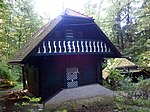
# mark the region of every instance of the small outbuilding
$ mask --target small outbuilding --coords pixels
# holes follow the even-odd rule
[[[150,78],[150,72],[146,70],[141,67],[140,67],[134,63],[129,60],[125,58],[115,58],[112,63],[112,64],[108,66],[104,69],[103,68],[102,75],[103,73],[103,78],[105,79],[109,76],[110,72],[110,69],[115,69],[120,70],[120,74],[124,75],[125,77],[129,76],[132,80],[134,82],[138,82],[138,78],[140,77],[144,77],[142,78],[145,79]]]
[[[70,9],[66,9],[62,14],[50,22],[49,22],[37,31],[25,45],[16,55],[14,58],[9,61],[9,63],[17,63],[22,65],[23,71],[23,79],[24,89],[28,89],[28,91],[37,96],[45,100],[52,96],[59,91],[65,88],[77,88],[81,86],[93,84],[102,84],[102,62],[103,58],[110,58],[121,57],[120,53],[108,38],[102,31],[95,22],[93,18],[75,11]]]

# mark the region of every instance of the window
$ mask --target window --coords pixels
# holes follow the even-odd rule
[[[73,39],[74,35],[74,34],[73,30],[69,29],[66,29],[65,32],[66,39]]]

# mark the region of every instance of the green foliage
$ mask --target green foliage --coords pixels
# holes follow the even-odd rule
[[[22,81],[18,82],[19,77],[20,79],[21,74],[21,70],[18,66],[14,66],[12,69],[12,66],[8,65],[5,61],[0,61],[0,78],[1,82],[0,80],[0,86],[1,88],[6,87],[14,87],[14,89],[22,89],[22,84],[20,84],[21,82]]]
[[[142,98],[138,99],[133,99],[135,100],[131,99],[128,98],[128,100],[126,97],[122,97],[122,100],[117,100],[119,99],[118,95],[116,98],[115,96],[115,108],[117,108],[117,110],[121,111],[125,111],[130,112],[128,111],[133,112],[149,112],[150,104],[150,100],[146,99],[140,99]]]
[[[33,111],[40,112],[46,112],[44,110],[38,107],[38,104],[41,100],[41,98],[37,98],[33,97],[32,98],[28,96],[24,96],[23,99],[27,100],[20,103],[16,103],[14,104],[16,107],[17,108],[20,110],[23,110],[27,112],[35,112]]]
[[[15,82],[19,79],[19,78],[21,74],[21,70],[19,66],[15,66],[13,67],[9,65],[4,61],[0,61],[0,79],[4,79],[8,81],[9,83],[9,81],[13,83],[13,85],[18,83]]]
[[[148,79],[142,80],[142,78],[138,84],[139,88],[143,88],[150,91],[150,79]]]
[[[109,75],[106,82],[108,85],[107,86],[111,88],[109,89],[115,90],[120,88],[121,81],[124,79],[124,76],[120,74],[120,71],[116,69],[110,69]]]
[[[150,101],[148,97],[148,95],[150,91],[150,81],[149,79],[145,80],[144,80],[141,78],[140,78],[138,83],[132,83],[128,78],[125,82],[124,80],[125,83],[122,83],[122,91],[116,91],[115,96],[115,104],[117,109],[120,110],[124,110],[126,111],[130,109],[130,112],[149,112],[150,105]],[[129,83],[131,84],[128,84]],[[124,86],[125,85],[127,86]]]
[[[61,110],[54,111],[57,112],[69,112],[65,109]]]
[[[132,61],[137,64],[141,66],[144,66],[147,70],[147,67],[150,67],[150,57],[149,59],[150,53],[149,51],[150,47],[150,41],[149,43],[150,37],[150,27],[149,29],[150,23],[149,24],[150,18],[150,1],[148,0],[122,0],[124,1],[116,0],[109,0],[106,2],[110,5],[106,8],[101,8],[101,7],[105,1],[102,0],[99,4],[94,1],[90,0],[88,0],[85,5],[85,13],[89,15],[94,17],[96,22],[105,33],[111,40],[116,47],[121,51],[123,55],[130,56]],[[100,16],[100,15],[99,11],[104,12],[103,16]]]
[[[131,91],[132,89],[132,91],[136,89],[134,85],[136,84],[134,83],[132,83],[132,79],[129,77],[125,77],[124,79],[120,81],[120,86],[121,84],[120,89],[120,90],[125,91]]]
[[[149,27],[150,25],[148,21],[150,20],[149,16],[150,10],[150,1],[144,0],[142,2],[139,0],[136,1],[132,0],[130,2],[121,8],[118,12],[116,19],[120,17],[120,19],[119,20],[115,20],[116,22],[116,23],[120,29],[121,30],[114,29],[115,35],[117,37],[113,39],[115,40],[113,41],[118,42],[119,46],[121,46],[120,49],[124,55],[129,55],[132,59],[133,63],[134,61],[135,63],[145,67],[149,66],[150,61],[149,58],[149,51],[150,47],[149,42],[150,36],[150,31]],[[122,13],[126,14],[126,18],[122,19],[121,16]],[[142,5],[138,7],[135,7],[137,3],[138,4],[141,2]],[[121,26],[123,21],[126,22],[124,26]],[[131,5],[134,4],[135,4],[135,6]]]
[[[32,109],[28,109],[28,111],[26,112],[34,112],[34,110]]]
[[[9,69],[7,64],[2,62],[0,62],[0,78],[3,79],[14,80],[14,78],[11,74],[11,70]]]
[[[133,100],[132,104],[138,106],[140,106],[145,107],[143,106],[150,108],[150,101],[148,99],[144,99],[140,98],[140,99]]]
[[[127,112],[150,112],[149,108],[135,107],[137,108],[130,106],[129,105],[126,109]]]
[[[2,61],[0,61],[0,78],[4,78],[8,80],[10,80],[22,82],[22,76],[20,67],[13,65],[13,67],[8,65],[7,62],[7,61],[15,55],[18,51],[29,39],[33,34],[42,24],[42,18],[38,16],[34,9],[33,1],[31,0],[18,0],[20,1],[14,0],[0,0],[0,42],[0,56]]]
[[[138,64],[142,66],[143,67],[144,67],[150,71],[150,68],[146,68],[149,67],[150,67],[150,51],[148,51],[141,53],[138,57]]]
[[[142,96],[140,97],[144,98],[148,98],[150,91],[150,79],[142,80],[142,79],[138,81],[140,82],[136,84],[136,88],[137,86],[136,90],[140,91],[142,94]]]
[[[96,2],[95,4],[92,0],[88,0],[88,2],[87,0],[84,6],[84,11],[86,15],[87,13],[87,15],[92,17],[97,18],[97,8],[98,6]]]
[[[34,12],[33,7],[33,2],[30,0],[21,0],[17,1],[9,0],[4,0],[6,1],[1,1],[2,9],[1,11],[0,9],[0,39],[0,57],[4,60],[6,61],[16,53],[16,51],[18,51],[37,29],[41,26],[42,22],[40,17]]]
[[[29,102],[36,103],[40,102],[41,100],[41,98],[37,98],[33,97],[32,98],[28,96],[26,96],[22,97],[29,100]]]
[[[37,106],[37,102],[38,104],[41,100],[41,98],[37,98],[33,97],[32,98],[28,96],[24,96],[23,98],[29,100],[26,102],[22,102],[22,106],[27,106],[36,107]],[[33,112],[33,109],[32,108],[27,110],[30,112]],[[42,111],[43,111],[43,110],[42,109]]]

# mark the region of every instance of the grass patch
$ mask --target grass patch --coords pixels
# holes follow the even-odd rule
[[[150,100],[148,99],[144,99],[140,98],[140,99],[133,100],[132,104],[133,102],[133,105],[144,107],[150,108]]]
[[[143,107],[133,106],[126,105],[126,109],[124,109],[128,112],[150,112],[150,108]]]
[[[4,91],[0,91],[0,97],[1,97],[6,93]]]
[[[137,99],[129,98],[123,94],[116,94],[114,99],[115,103],[115,108],[120,111],[123,112],[121,111],[125,112],[123,111],[128,112],[150,112],[150,99],[146,98],[148,99],[140,98]]]
[[[13,89],[23,89],[23,83],[21,82],[17,82]]]

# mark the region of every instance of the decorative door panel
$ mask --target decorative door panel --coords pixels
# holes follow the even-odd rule
[[[78,76],[79,72],[77,67],[70,67],[66,69],[66,82],[67,88],[79,87],[78,86]]]

